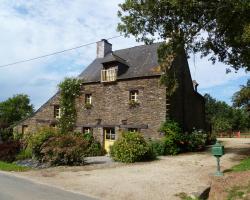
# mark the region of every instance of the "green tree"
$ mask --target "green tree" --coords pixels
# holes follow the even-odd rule
[[[245,108],[249,113],[250,111],[250,80],[249,78],[246,85],[242,85],[240,90],[238,92],[234,93],[233,98],[232,96],[233,105],[236,107],[240,107]]]
[[[121,21],[118,25],[118,30],[126,36],[132,35],[136,37],[137,41],[142,41],[146,43],[150,43],[156,38],[170,41],[167,43],[163,43],[158,50],[159,62],[165,69],[170,67],[169,65],[177,53],[184,48],[188,54],[193,53],[200,52],[202,56],[206,56],[210,55],[210,59],[214,64],[217,60],[233,67],[236,71],[240,68],[246,68],[249,72],[250,68],[250,0],[244,0],[182,0],[125,0],[125,2],[119,5],[121,10],[117,11]]]
[[[14,96],[6,100],[7,101],[0,102],[0,121],[2,125],[2,128],[5,128],[10,126],[11,125],[12,125],[20,120],[21,120],[28,116],[34,112],[34,109],[32,104],[30,104],[30,100],[28,96],[29,95],[21,94],[17,94],[19,95],[14,95]]]
[[[223,132],[225,132],[229,130],[232,130],[232,125],[230,120],[226,118],[220,117],[215,117],[215,119],[214,117],[212,121],[213,125],[213,130],[218,133]]]
[[[231,130],[244,130],[249,129],[250,125],[250,120],[249,115],[246,111],[245,109],[237,108],[230,106],[224,102],[222,101],[218,101],[212,97],[208,94],[204,95],[206,101],[205,108],[206,119],[208,123],[210,123],[212,126],[213,131],[218,132],[223,132]]]

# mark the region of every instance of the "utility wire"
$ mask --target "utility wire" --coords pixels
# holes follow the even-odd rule
[[[55,55],[69,51],[70,51],[80,48],[94,44],[98,42],[98,41],[94,42],[93,42],[85,44],[71,48],[60,51],[55,52],[47,54],[32,58],[28,59],[26,59],[22,60],[7,64],[3,65],[0,65],[0,68],[4,68],[5,67],[14,65],[27,62],[43,58]],[[118,36],[114,36],[106,39],[106,40],[110,40],[116,38],[118,38],[124,35],[120,35]]]

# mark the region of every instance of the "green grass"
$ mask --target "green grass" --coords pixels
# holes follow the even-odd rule
[[[227,200],[233,200],[238,199],[236,200],[240,199],[245,200],[249,199],[250,189],[250,183],[247,184],[249,185],[241,186],[234,186],[228,190],[227,191]]]
[[[20,151],[18,155],[16,156],[16,160],[20,160],[31,159],[32,157],[32,150],[30,148],[26,148],[26,149]]]
[[[246,158],[248,159],[244,159],[244,160],[240,162],[240,164],[236,165],[230,169],[232,170],[230,171],[237,172],[250,170],[250,158]]]
[[[8,163],[1,161],[0,162],[0,170],[5,171],[19,171],[17,172],[26,171],[30,169],[28,167],[20,166],[17,165],[13,163]]]

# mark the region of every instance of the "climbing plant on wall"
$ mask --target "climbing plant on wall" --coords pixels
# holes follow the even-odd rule
[[[66,133],[72,131],[73,131],[76,122],[77,116],[75,100],[80,94],[81,85],[82,81],[76,78],[66,78],[57,86],[59,86],[60,94],[60,102],[61,116],[59,120],[59,125],[61,132],[62,133]]]

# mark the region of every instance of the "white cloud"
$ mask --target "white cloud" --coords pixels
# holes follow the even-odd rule
[[[204,89],[213,87],[229,83],[230,81],[238,79],[243,77],[250,76],[243,69],[239,70],[236,74],[232,69],[232,72],[227,74],[226,73],[226,68],[228,68],[228,66],[227,66],[222,63],[218,63],[218,62],[213,65],[211,61],[207,61],[209,57],[207,57],[200,59],[199,55],[195,55],[195,60],[193,54],[189,60],[189,64],[191,73],[193,79],[196,79],[199,84],[199,88]]]
[[[56,51],[100,40],[100,39],[119,35],[116,31],[118,20],[117,16],[118,4],[123,0],[110,0],[106,1],[92,0],[42,0],[2,0],[0,6],[0,30],[1,34],[0,41],[0,65],[34,57]],[[96,45],[91,45],[74,51],[43,59],[4,68],[0,68],[0,101],[5,99],[15,94],[23,92],[28,94],[37,108],[56,91],[57,84],[66,76],[78,75],[95,57]],[[197,64],[196,78],[199,83],[201,88],[207,88],[226,83],[229,81],[238,77],[245,76],[243,72],[239,72],[237,75],[233,74],[225,75],[224,66],[220,64],[210,67],[210,63],[205,60],[197,60]],[[137,45],[134,39],[117,38],[112,40],[114,50]],[[190,62],[191,70],[194,75],[192,62]]]

